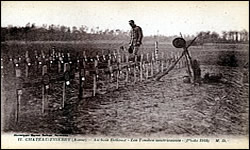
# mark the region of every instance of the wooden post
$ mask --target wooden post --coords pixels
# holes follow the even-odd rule
[[[151,62],[151,78],[154,74],[154,53],[152,53]]]
[[[65,102],[65,95],[66,85],[64,81],[63,84],[63,93],[62,98],[63,96],[62,104],[62,108],[64,108]]]
[[[118,53],[117,59],[118,59],[117,63],[118,67],[117,74],[117,80],[116,89],[120,88],[119,87],[119,77],[121,69],[120,67],[121,61],[121,55],[119,54],[119,50],[117,51]]]
[[[29,52],[26,50],[25,58],[29,58]]]
[[[113,76],[113,72],[112,66],[111,62],[112,64],[111,60],[112,62],[112,58],[111,54],[109,54],[108,65],[109,70],[110,74],[110,81],[111,83]]]
[[[42,90],[42,113],[46,112],[45,111],[45,105],[47,105],[47,96],[45,91],[46,89],[45,90],[45,85],[43,85]],[[47,67],[45,64],[42,69],[42,75],[44,76],[47,72]]]
[[[137,79],[136,73],[137,63],[137,56],[135,56],[134,60],[135,58],[134,65],[134,83],[136,83]]]
[[[36,60],[38,58],[38,54],[36,49],[34,52]]]
[[[83,54],[82,63],[83,68],[81,68],[81,64],[79,62],[79,73],[80,81],[79,94],[79,98],[83,98],[84,96],[84,88],[85,74],[85,70],[86,66],[85,59],[86,55],[85,57]]]
[[[16,123],[17,124],[19,120],[19,114],[21,111],[21,102],[22,88],[22,84],[20,79],[21,75],[21,69],[20,69],[17,61],[16,60],[15,73],[16,78],[15,83],[16,93],[17,97],[16,104],[15,119]]]
[[[95,73],[93,75],[93,96],[97,95],[96,94],[97,88],[97,82],[98,70],[97,66],[98,64],[97,60],[94,60],[94,65]]]
[[[53,71],[52,70],[53,58],[52,56],[49,56],[49,66],[48,64],[49,68],[49,72]]]
[[[106,61],[106,56],[104,55],[102,55],[104,61]]]
[[[63,96],[62,104],[62,108],[64,108],[65,104],[66,90],[66,83],[64,80],[63,85],[63,93],[62,98]],[[64,73],[69,70],[67,70],[68,68],[68,63],[64,63]]]
[[[143,74],[143,64],[142,66],[143,62],[143,54],[141,54],[140,63],[140,82],[142,82]]]
[[[31,58],[26,58],[25,73],[26,71],[25,76],[28,77],[29,75],[29,68],[31,64],[30,59]]]
[[[116,89],[120,88],[119,87],[119,70],[118,70],[116,75],[118,76],[116,76],[117,80],[116,85]]]
[[[99,61],[100,59],[99,60],[99,55],[97,53],[96,58],[96,60]]]
[[[116,56],[115,50],[113,53],[113,59],[114,61],[112,62],[116,62],[117,61]]]
[[[98,66],[99,60],[99,56],[97,55],[95,60],[94,61],[94,66],[97,79],[99,78],[99,73]]]
[[[25,69],[25,77],[28,77],[29,73],[29,67],[30,61],[29,57],[29,53],[26,49],[25,60],[26,60]]]
[[[1,77],[4,77],[4,69],[3,71],[4,67],[3,62],[3,58],[1,58]]]
[[[159,66],[160,68],[159,63],[159,54],[158,43],[156,40],[155,45],[155,58],[156,68],[156,72],[159,72]]]
[[[102,48],[101,53],[101,55],[104,56],[104,50]]]
[[[96,75],[94,73],[93,78],[93,98],[96,94]]]
[[[43,84],[42,91],[42,113],[46,112],[45,111],[45,88]]]
[[[136,78],[136,66],[134,66],[134,82],[135,84],[137,79]]]
[[[45,58],[45,54],[43,50],[41,50],[41,55],[44,60]]]
[[[162,52],[161,61],[160,61],[161,63],[160,67],[161,65],[161,72],[163,72],[164,68],[164,52]]]
[[[19,118],[20,115],[19,115],[21,111],[21,100],[22,90],[20,89],[16,89],[17,100],[16,103],[17,103],[16,107],[15,116],[15,120],[16,124],[18,124]]]
[[[85,75],[84,70],[86,69],[82,69],[79,64],[79,98],[83,98],[83,94],[84,96],[83,91],[83,83],[85,79]]]
[[[96,69],[97,65],[97,60],[94,60],[94,65],[95,73],[93,75],[93,96],[96,96],[97,84],[97,67]]]
[[[21,99],[22,91],[23,90],[19,89],[17,91],[17,100],[16,113],[16,118],[15,116],[16,120],[16,123],[18,123],[19,119],[20,114],[19,116],[20,112],[21,114]]]
[[[111,61],[112,60],[108,59],[108,63],[109,75],[109,82],[113,81],[112,80],[112,76],[111,65]]]
[[[61,61],[59,59],[58,64],[58,73],[62,72],[61,71]],[[61,57],[60,56],[60,58],[61,58]]]
[[[146,62],[149,63],[149,54],[147,52],[146,57]]]
[[[42,58],[41,55],[38,59],[37,73],[40,74],[41,72],[43,62],[42,64]]]
[[[155,58],[157,62],[159,58],[159,52],[158,45],[158,41],[156,41],[155,44]]]
[[[129,57],[130,56],[126,55],[126,67],[127,65],[126,70],[126,74],[125,81],[127,84],[129,77]]]
[[[147,52],[146,57],[146,81],[148,79],[149,75],[149,54]]]

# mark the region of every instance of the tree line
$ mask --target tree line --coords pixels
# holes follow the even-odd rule
[[[53,25],[55,24],[47,25],[45,24],[40,27],[36,26],[33,22],[33,24],[28,23],[25,27],[7,26],[9,27],[1,27],[1,41],[11,41],[15,40],[20,41],[71,41],[94,40],[129,40],[129,31],[125,31],[118,29],[111,29],[113,30],[108,29],[102,30],[98,27],[92,28],[82,25],[81,27],[77,27],[73,26],[72,28],[62,25]],[[240,31],[223,31],[221,36],[217,32],[206,31],[202,31],[196,34],[198,37],[195,43],[200,45],[204,43],[248,43],[249,39],[249,33],[245,30]],[[171,42],[171,40],[178,36],[169,36],[159,35],[155,36],[145,36],[143,41],[154,41],[156,40],[160,42],[164,41],[167,42]],[[184,38],[189,40],[195,37],[194,35],[185,35]]]
[[[197,36],[198,36],[198,40],[196,40],[196,43],[201,43],[199,44],[208,43],[248,43],[249,39],[249,34],[245,29],[241,31],[222,31],[222,35],[220,36],[218,33],[209,31],[205,32],[203,31],[199,32]]]

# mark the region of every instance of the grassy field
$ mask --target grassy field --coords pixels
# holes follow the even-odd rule
[[[25,44],[25,42],[21,42],[15,43],[17,42],[2,43],[1,52],[1,56],[6,58],[11,57],[25,56],[25,52],[29,51],[31,59],[34,58],[34,51],[37,50],[39,56],[41,53],[41,49],[47,55],[54,45],[55,49],[56,47],[56,51],[66,52],[70,52],[73,57],[77,55],[77,52],[79,52],[79,55],[82,56],[82,52],[86,50],[86,56],[93,57],[97,55],[105,55],[113,52],[121,48],[121,46],[128,47],[127,42],[121,41],[93,41],[75,42],[32,42]],[[191,53],[194,58],[199,58],[201,62],[210,63],[216,63],[228,59],[233,56],[239,65],[243,64],[248,61],[249,45],[247,44],[212,44],[214,45],[195,46],[191,46],[190,49]],[[173,47],[171,43],[159,43],[159,53],[163,52],[166,53],[177,52],[181,52],[183,49],[177,49]],[[153,41],[145,43],[141,46],[141,49],[144,54],[148,53],[151,54],[154,50],[155,44]],[[121,53],[128,53],[125,50]]]
[[[62,80],[55,80],[51,85],[48,97],[49,101],[48,109],[45,114],[41,113],[42,101],[42,93],[41,76],[35,76],[36,72],[28,78],[23,78],[23,91],[20,116],[18,125],[15,124],[14,117],[16,102],[15,80],[13,64],[9,62],[9,58],[21,56],[23,57],[28,49],[31,59],[34,59],[34,50],[37,50],[39,55],[42,49],[47,55],[49,51],[54,45],[59,51],[69,51],[73,57],[77,55],[77,51],[82,56],[82,51],[86,51],[86,55],[91,57],[97,54],[107,54],[120,48],[125,45],[120,42],[103,42],[67,43],[30,43],[26,44],[14,43],[4,43],[1,48],[1,55],[3,59],[3,73],[1,79],[2,118],[4,123],[3,132],[53,133],[58,133],[100,136],[154,136],[177,135],[248,135],[248,112],[249,105],[248,96],[249,82],[242,82],[244,72],[248,74],[249,70],[242,67],[249,59],[248,45],[216,45],[196,46],[190,47],[190,51],[192,58],[199,60],[201,65],[202,78],[206,72],[223,74],[223,82],[213,83],[205,83],[200,86],[194,86],[191,84],[184,84],[182,80],[186,72],[186,68],[174,69],[159,82],[149,80],[135,83],[131,82],[115,90],[115,83],[108,83],[105,78],[99,87],[106,90],[105,94],[99,94],[95,97],[86,97],[82,99],[78,99],[78,78],[73,79],[71,84],[66,90],[66,102],[64,110],[59,108],[62,100]],[[170,43],[159,43],[159,52],[172,53],[177,51],[181,53],[182,49],[175,49]],[[144,44],[142,47],[144,54],[154,52],[154,42]]]

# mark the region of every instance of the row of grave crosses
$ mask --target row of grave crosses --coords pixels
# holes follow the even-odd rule
[[[74,61],[79,61],[79,59],[82,59],[86,62],[92,62],[95,60],[100,61],[102,61],[100,62],[109,60],[116,61],[118,57],[118,54],[115,52],[113,52],[113,54],[104,55],[98,56],[100,55],[96,55],[96,57],[88,57],[85,55],[85,51],[83,51],[83,55],[82,58],[80,58],[79,54],[78,52],[76,57],[71,57],[71,55],[69,52],[65,53],[61,52],[57,52],[49,53],[49,55],[47,55],[42,51],[41,50],[41,55],[38,55],[37,50],[34,51],[35,56],[35,60],[37,60],[41,66],[44,62],[48,62],[52,64],[52,63],[56,61],[60,61],[61,63],[65,63],[67,62],[71,64]],[[8,60],[13,61],[14,61],[15,64],[20,63],[18,64],[25,62],[23,63],[28,63],[26,64],[31,65],[31,59],[29,56],[29,51],[26,51],[25,58],[24,58],[21,56],[20,56],[16,58],[11,58]]]

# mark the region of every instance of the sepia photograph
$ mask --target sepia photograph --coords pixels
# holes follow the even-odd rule
[[[134,148],[139,149],[177,149],[249,149],[249,1],[1,1],[1,149],[126,149]]]

